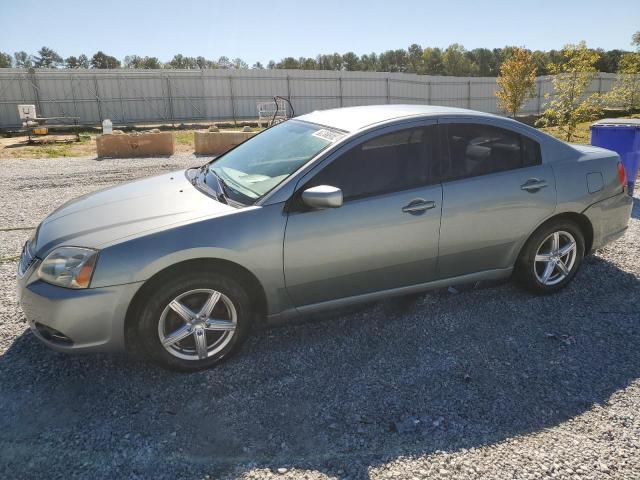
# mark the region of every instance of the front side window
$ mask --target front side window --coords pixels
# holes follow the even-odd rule
[[[315,156],[343,136],[342,132],[313,124],[292,120],[277,125],[248,140],[209,164],[207,176],[215,175],[225,184],[226,192],[233,200],[246,204],[254,202],[276,186]],[[212,184],[216,181],[212,179],[207,184]]]
[[[449,162],[445,166],[444,179],[451,179],[471,177],[515,169],[540,163],[540,148],[538,143],[513,131],[489,125],[465,123],[453,123],[444,126],[446,146],[449,152]]]
[[[402,130],[380,136],[356,146],[329,164],[308,183],[305,188],[321,185],[330,185],[341,189],[345,201],[396,191],[420,187],[436,181],[435,163],[433,152],[435,133],[435,126],[429,126]]]

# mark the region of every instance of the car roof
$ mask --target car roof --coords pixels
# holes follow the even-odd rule
[[[379,123],[410,117],[431,116],[453,114],[458,115],[462,114],[466,115],[496,117],[492,114],[459,108],[431,105],[389,104],[387,105],[359,106],[316,111],[296,117],[296,119],[335,128],[349,132],[354,132]]]

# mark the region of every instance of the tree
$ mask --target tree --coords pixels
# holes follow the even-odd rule
[[[361,60],[360,58],[361,67],[363,71],[378,71],[379,66],[378,63],[378,57],[376,53],[372,53],[368,55],[366,54],[362,55]]]
[[[0,52],[0,68],[10,68],[12,65],[12,59],[11,55],[3,52]]]
[[[78,58],[79,69],[80,68],[87,69],[91,66],[89,58],[84,54],[81,54]]]
[[[24,51],[14,52],[15,66],[17,68],[29,68],[33,67],[33,58]]]
[[[389,50],[380,54],[379,59],[379,70],[385,72],[406,72],[408,65],[408,59],[407,52],[403,49],[398,49],[396,50]]]
[[[87,56],[82,54],[78,57],[72,56],[65,58],[65,67],[69,69],[77,69],[82,68],[84,69],[89,68],[90,64],[89,60]]]
[[[588,87],[597,73],[595,66],[598,59],[598,53],[588,49],[584,41],[576,45],[566,45],[561,52],[562,60],[560,64],[549,64],[549,71],[553,76],[554,97],[545,105],[545,109],[537,123],[542,126],[549,126],[556,125],[564,134],[567,142],[572,140],[577,124],[595,119],[602,113],[602,97],[597,93],[586,96]]]
[[[135,55],[125,56],[123,64],[124,68],[141,69],[158,69],[162,68],[162,64],[157,57],[142,57]]]
[[[121,65],[119,60],[112,56],[106,55],[103,51],[98,51],[91,59],[90,63],[92,68],[97,69],[113,69],[120,68]]]
[[[549,56],[547,52],[537,50],[532,53],[536,67],[538,75],[548,75],[548,66],[550,62]]]
[[[640,108],[640,52],[636,52],[626,54],[621,58],[618,79],[613,89],[607,95],[607,100],[629,112]]]
[[[247,63],[243,60],[240,58],[236,58],[232,61],[234,69],[248,69],[249,67]]]
[[[310,58],[300,57],[299,61],[300,65],[301,68],[307,70],[317,70],[318,68],[317,62],[314,58]]]
[[[486,48],[477,48],[469,52],[469,56],[474,64],[477,75],[486,77],[491,76],[496,76],[499,72],[499,64],[494,63],[494,52]]]
[[[640,108],[640,32],[636,32],[632,38],[632,42],[637,48],[636,52],[624,54],[621,58],[619,63],[618,78],[616,83],[611,91],[606,94],[606,99],[608,103],[614,106],[622,108],[629,112]]]
[[[56,68],[63,63],[63,59],[58,53],[51,49],[45,46],[43,46],[38,52],[38,56],[34,56],[34,64],[35,68]]]
[[[293,57],[287,57],[278,62],[277,67],[279,69],[298,69],[299,67],[299,61]]]
[[[497,80],[498,91],[495,93],[498,100],[498,106],[514,118],[526,99],[532,96],[535,90],[536,68],[533,56],[530,51],[520,48],[514,48],[510,56],[502,64],[500,68],[500,74]]]
[[[176,69],[188,69],[192,70],[200,68],[198,64],[197,59],[193,57],[186,57],[181,54],[175,54],[172,60],[165,64],[165,68]]]
[[[209,60],[202,56],[199,56],[195,58],[196,64],[199,69],[216,69],[218,68],[218,64],[214,61],[213,60]]]
[[[442,61],[445,75],[456,76],[468,76],[472,71],[472,63],[466,55],[466,49],[461,45],[456,43],[449,46],[444,52],[442,56]]]
[[[228,57],[225,56],[221,56],[218,60],[218,67],[222,69],[229,69],[233,68],[233,64]]]
[[[77,57],[75,56],[69,56],[64,60],[65,66],[68,69],[75,69],[79,68],[79,62]]]
[[[442,52],[440,48],[433,48],[429,47],[424,49],[423,54],[423,59],[424,73],[430,75],[442,75],[444,72],[444,65],[442,59]]]
[[[408,66],[407,71],[411,73],[424,73],[423,48],[418,44],[413,44],[408,47],[407,51],[408,61]]]
[[[353,52],[348,52],[342,56],[342,64],[345,70],[350,71],[355,71],[360,70],[360,60],[358,56]]]
[[[258,61],[253,64],[252,69],[260,69],[260,70],[264,69],[264,67],[262,63]]]

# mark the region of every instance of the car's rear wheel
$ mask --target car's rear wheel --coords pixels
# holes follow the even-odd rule
[[[569,283],[575,275],[583,259],[585,246],[584,236],[579,226],[570,220],[559,219],[542,226],[530,237],[522,251],[516,266],[516,275],[521,285],[531,291],[544,294],[557,292]]]
[[[202,272],[186,274],[175,277],[154,289],[142,303],[137,328],[137,339],[147,357],[156,363],[166,368],[184,371],[195,371],[208,368],[227,358],[237,350],[246,338],[252,319],[251,303],[248,295],[242,285],[232,278],[222,274]]]

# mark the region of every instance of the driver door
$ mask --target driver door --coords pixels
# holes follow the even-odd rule
[[[436,126],[431,122],[424,122],[411,128],[388,128],[376,134],[371,134],[358,144],[334,155],[300,181],[299,189],[292,199],[284,238],[284,271],[287,291],[297,307],[423,283],[434,279],[436,275],[442,196],[436,154]],[[342,189],[344,200],[341,207],[319,210],[306,209],[300,199],[301,191],[317,185],[330,185]]]

